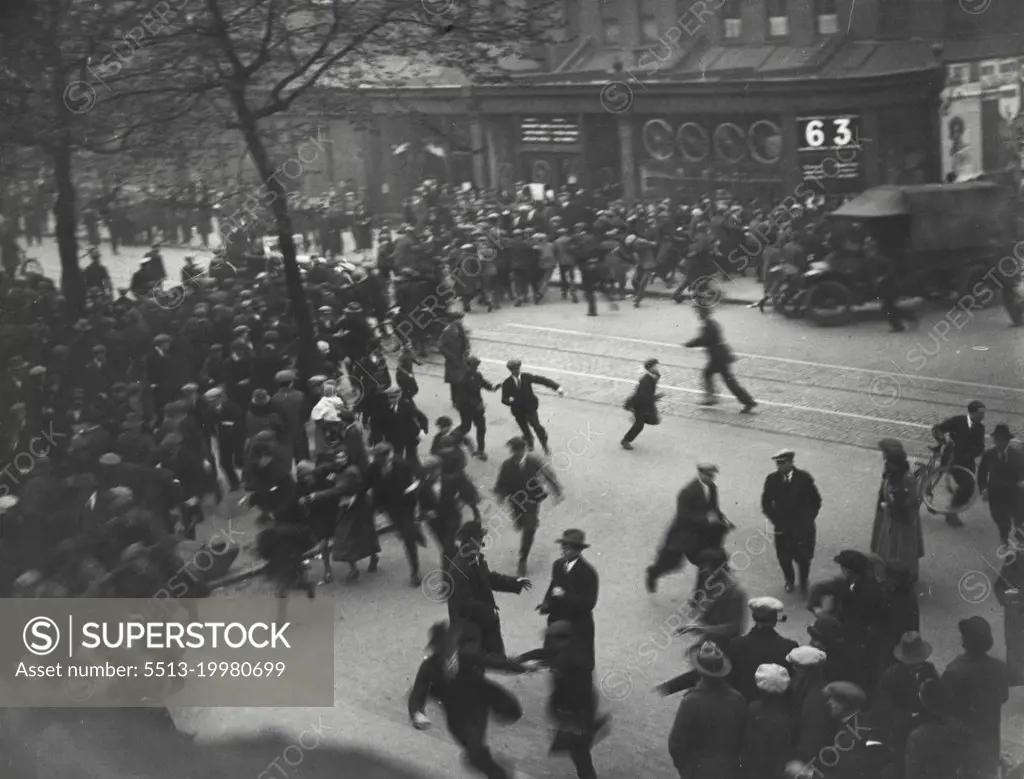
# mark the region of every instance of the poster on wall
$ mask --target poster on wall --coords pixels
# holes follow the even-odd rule
[[[983,173],[982,140],[982,102],[980,94],[952,94],[945,102],[940,124],[941,130],[941,152],[943,180],[962,180]]]

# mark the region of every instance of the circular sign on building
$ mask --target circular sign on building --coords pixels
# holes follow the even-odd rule
[[[711,148],[710,140],[707,132],[703,126],[693,122],[686,122],[679,127],[676,136],[676,141],[683,158],[689,162],[702,162],[709,156]]]
[[[749,151],[752,159],[763,164],[774,164],[780,161],[782,154],[782,130],[776,123],[769,120],[759,120],[751,125],[747,134]]]
[[[653,119],[646,122],[643,127],[642,134],[644,147],[652,159],[662,161],[671,159],[674,154],[673,130],[666,120],[658,119]]]
[[[740,126],[730,122],[725,122],[717,126],[714,135],[714,149],[717,157],[727,162],[738,163],[746,157],[747,152],[746,133]]]

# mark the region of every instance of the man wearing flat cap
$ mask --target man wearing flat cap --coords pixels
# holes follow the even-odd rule
[[[823,674],[826,653],[811,646],[799,646],[787,655],[786,664],[792,671],[792,703],[798,729],[794,752],[796,759],[806,764],[811,762],[822,750],[832,745],[836,730],[836,726],[831,717],[828,699],[824,692],[826,684]]]
[[[510,374],[501,385],[501,402],[509,407],[517,423],[530,450],[534,449],[534,430],[545,454],[550,454],[547,432],[540,422],[538,415],[539,401],[534,391],[534,385],[544,386],[564,397],[564,391],[557,382],[537,374],[525,373],[521,371],[522,364],[520,360],[514,359],[507,362],[507,368]]]
[[[230,400],[222,387],[213,387],[204,394],[204,424],[208,436],[216,441],[217,459],[219,466],[224,472],[232,492],[239,490],[241,485],[240,472],[244,466],[245,426],[245,417],[241,409]]]
[[[775,630],[778,622],[785,619],[783,602],[769,596],[750,599],[747,604],[752,616],[753,624],[749,632],[732,640],[727,651],[733,666],[733,673],[730,677],[729,682],[749,703],[758,699],[759,695],[754,676],[760,666],[767,665],[785,666],[788,654],[798,646],[797,642],[782,636]]]
[[[415,465],[419,463],[418,448],[421,433],[426,434],[429,429],[428,419],[419,409],[413,400],[405,397],[398,385],[391,385],[384,394],[386,399],[371,417],[371,443],[386,441],[394,448],[395,456],[406,460]]]
[[[451,401],[453,406],[457,405],[457,387],[466,368],[465,362],[470,353],[470,340],[461,317],[455,317],[441,332],[438,342],[438,347],[444,359],[444,382],[449,385]]]
[[[277,389],[270,401],[280,409],[287,427],[287,439],[291,446],[296,463],[309,458],[308,436],[305,425],[308,414],[309,402],[305,394],[295,387],[295,372],[291,370],[281,370],[274,377]]]
[[[548,487],[555,494],[557,501],[562,499],[562,488],[552,469],[530,452],[524,439],[516,437],[508,441],[510,456],[502,463],[493,491],[500,501],[508,501],[513,517],[514,525],[522,534],[519,555],[518,576],[526,576],[527,562],[539,524],[539,507],[548,496]]]
[[[646,569],[646,588],[651,594],[656,591],[658,578],[680,569],[685,559],[696,565],[700,554],[704,549],[721,548],[725,536],[733,526],[719,508],[718,488],[716,484],[717,466],[710,463],[702,463],[697,466],[697,476],[679,491],[677,496],[675,516],[658,551],[656,561]]]
[[[794,562],[798,570],[801,591],[806,597],[808,590],[810,569],[816,542],[816,529],[815,522],[821,507],[822,499],[813,478],[809,473],[794,466],[795,452],[790,449],[783,449],[772,456],[777,469],[766,477],[761,498],[762,511],[774,527],[776,556],[784,577],[784,586],[787,593],[793,592],[796,580],[794,569]]]
[[[1020,501],[1024,490],[1024,455],[1019,448],[1012,446],[1013,435],[1005,423],[996,424],[992,433],[993,446],[984,452],[980,460],[977,477],[982,499],[987,501],[991,516],[997,528],[1001,543],[1005,546],[1008,542],[1011,530],[1015,527],[1024,526],[1024,504]]]

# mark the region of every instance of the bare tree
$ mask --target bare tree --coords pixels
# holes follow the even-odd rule
[[[213,105],[230,109],[222,127],[240,133],[262,183],[247,194],[240,210],[223,218],[226,229],[247,229],[270,220],[278,235],[288,289],[300,341],[300,372],[308,377],[313,368],[315,337],[296,257],[288,195],[303,162],[317,152],[317,138],[309,137],[295,148],[282,150],[272,140],[285,118],[315,114],[317,94],[330,89],[333,115],[351,119],[367,115],[366,88],[404,85],[411,78],[428,79],[435,73],[457,74],[463,83],[499,82],[507,77],[507,62],[546,37],[552,15],[561,4],[556,0],[507,0],[213,0],[203,0],[194,7],[182,31],[169,35],[156,56],[177,63],[165,85],[169,95],[208,97]]]

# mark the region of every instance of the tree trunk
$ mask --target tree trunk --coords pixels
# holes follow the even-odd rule
[[[288,210],[287,193],[272,164],[254,122],[239,111],[246,143],[266,192],[271,199],[269,206],[275,220],[283,262],[286,284],[299,340],[299,373],[301,381],[305,381],[315,374],[316,366],[315,348],[316,340],[312,316],[308,305],[296,255],[296,248],[294,243],[292,221]]]
[[[61,288],[69,310],[75,317],[81,311],[84,304],[84,292],[78,257],[76,198],[75,188],[72,176],[72,150],[69,143],[61,142],[53,155],[54,165],[54,176],[57,193],[55,208],[55,233],[59,252],[61,268]]]

